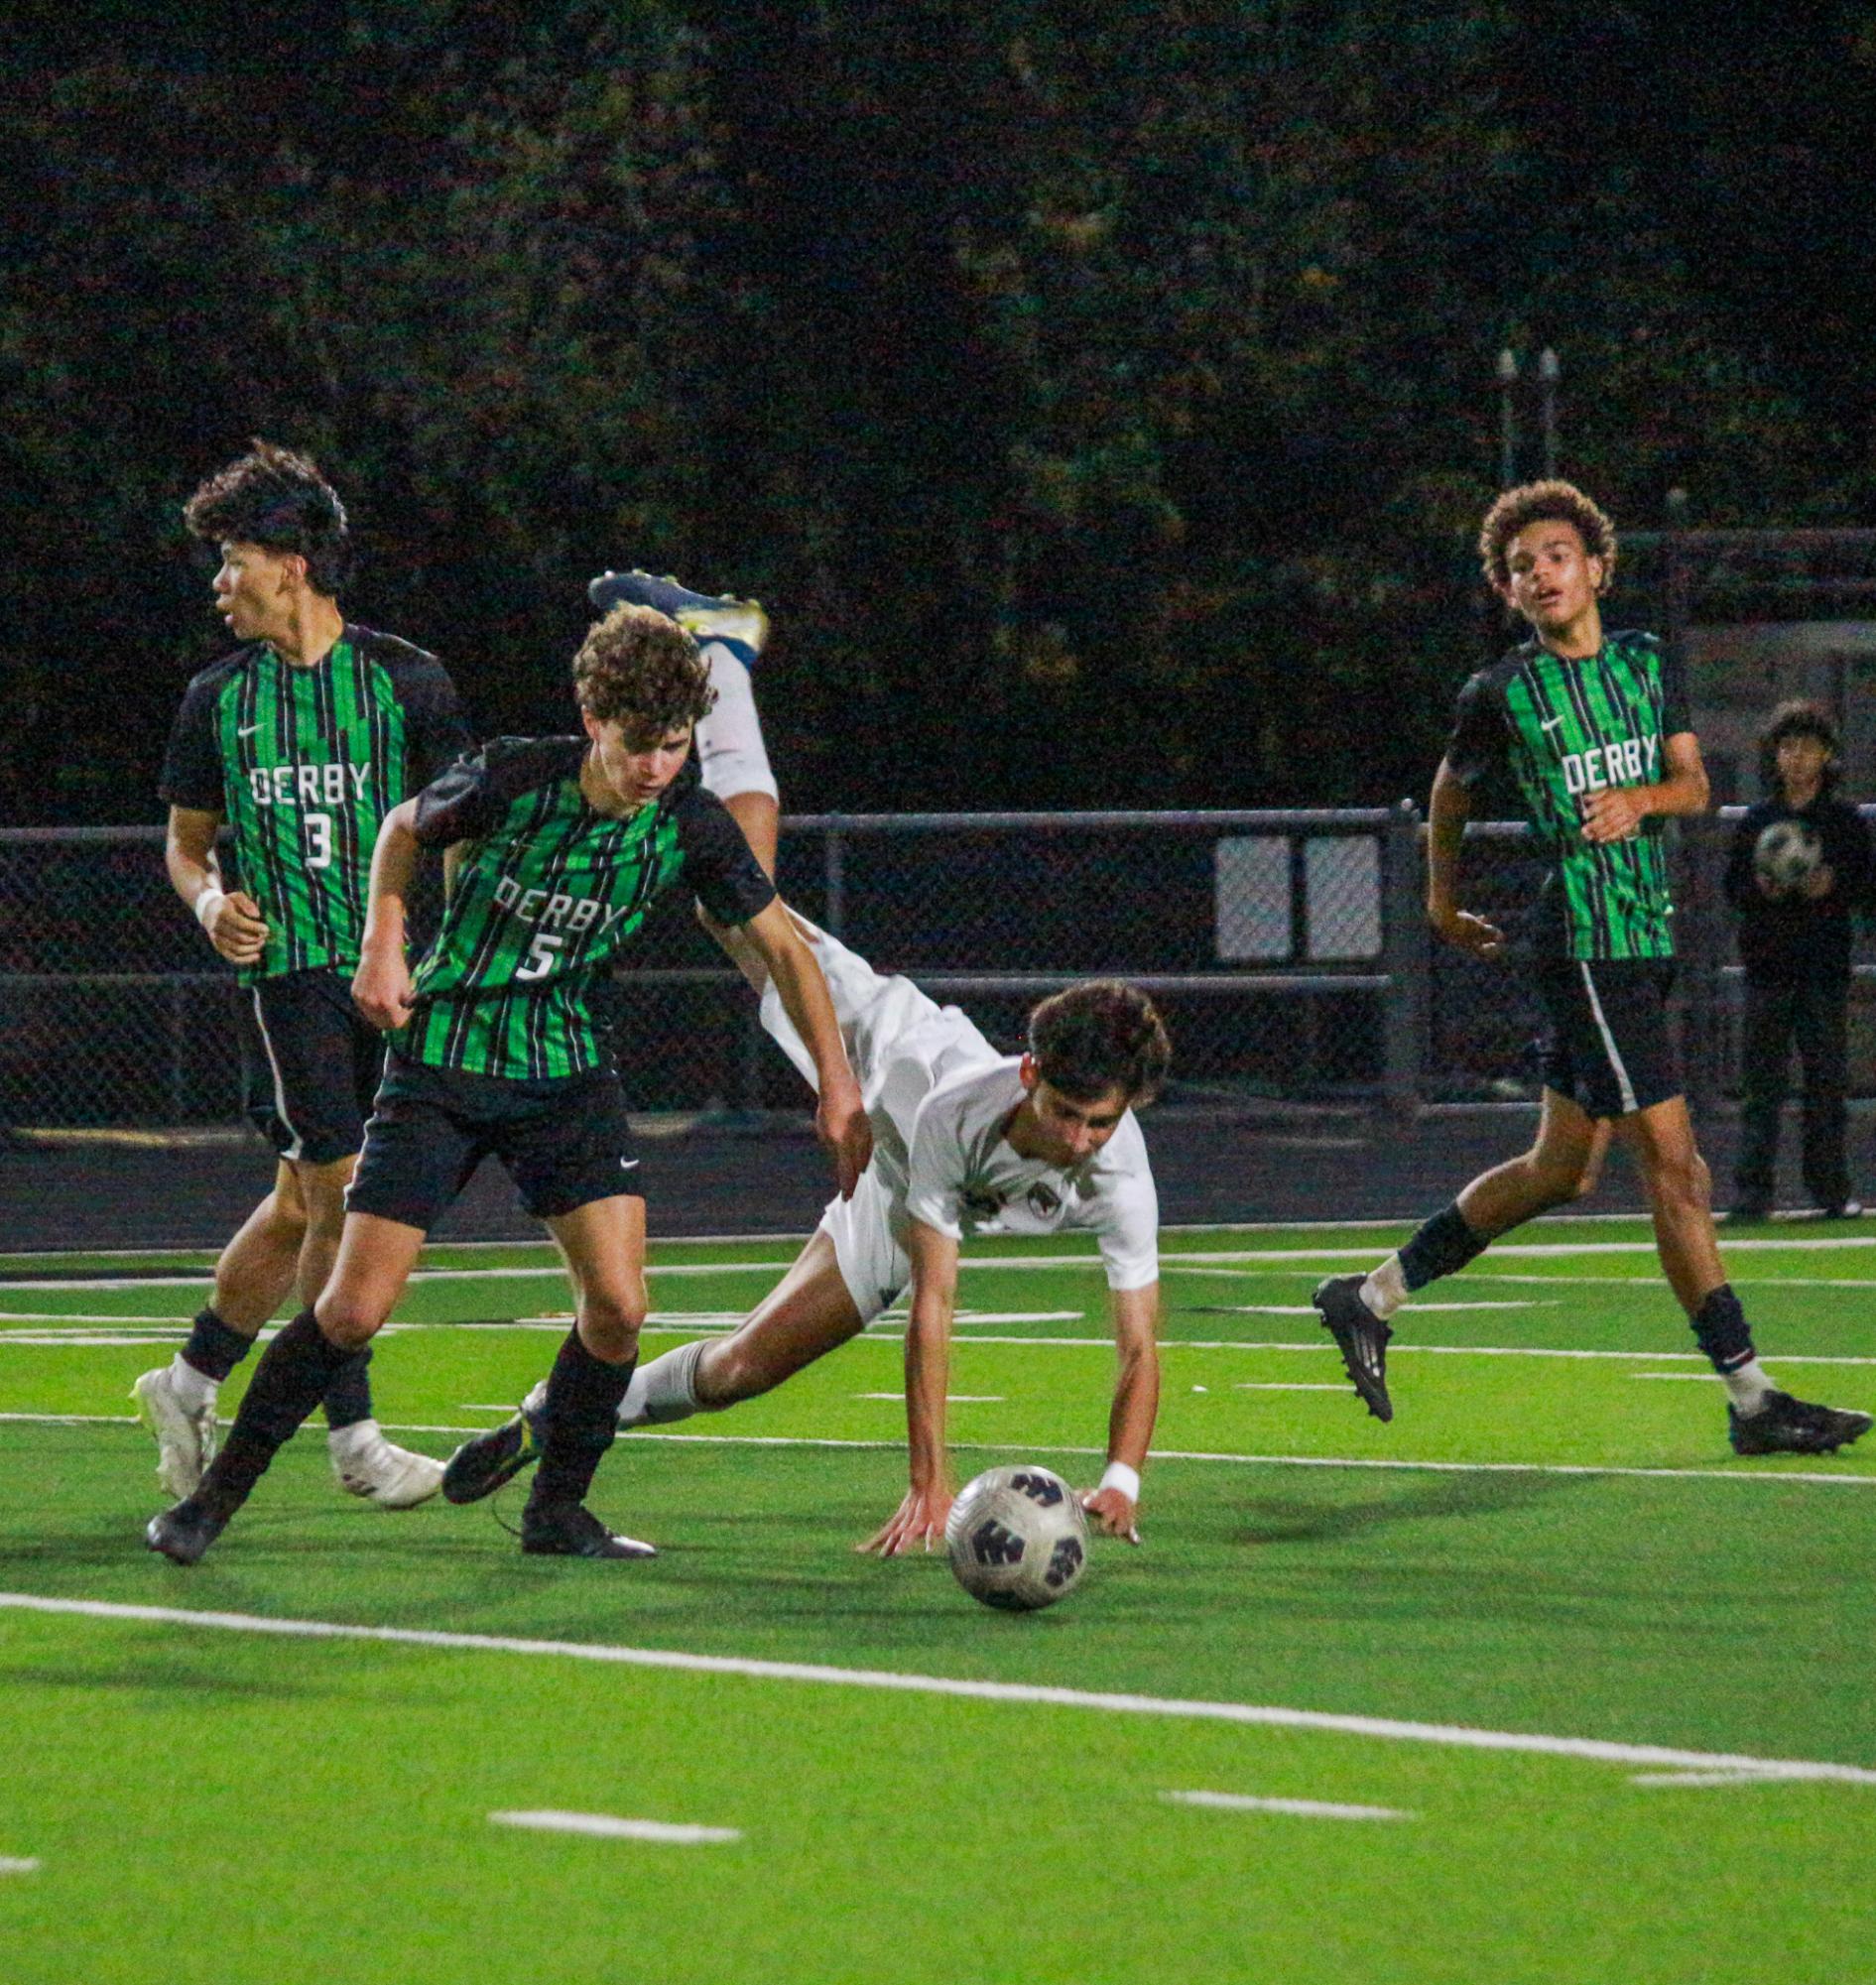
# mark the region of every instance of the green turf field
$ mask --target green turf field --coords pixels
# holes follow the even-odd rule
[[[1395,1230],[1207,1230],[1167,1236],[1165,1396],[1137,1550],[1100,1543],[1082,1589],[1051,1613],[1009,1617],[970,1603],[939,1559],[880,1562],[851,1551],[903,1493],[894,1321],[762,1402],[620,1442],[601,1469],[593,1507],[664,1553],[646,1565],[523,1559],[485,1506],[386,1514],[334,1492],[315,1421],[200,1566],[184,1571],[142,1550],[141,1526],[163,1501],[125,1395],[202,1301],[202,1257],[0,1258],[1,1690],[8,1757],[0,1812],[0,1977],[7,1985],[472,1979],[884,1982],[1304,1981],[1791,1985],[1876,1976],[1869,1923],[1876,1808],[1876,1443],[1826,1460],[1736,1460],[1725,1446],[1723,1401],[1657,1274],[1639,1221],[1540,1222],[1397,1319],[1391,1427],[1365,1418],[1307,1303],[1320,1274],[1376,1257]],[[1033,1455],[1085,1484],[1098,1472],[1112,1367],[1099,1270],[1074,1243],[988,1245],[967,1258],[951,1383],[958,1472]],[[545,1250],[438,1248],[377,1350],[378,1412],[398,1439],[439,1453],[498,1417],[550,1363],[567,1298]],[[1876,1232],[1790,1225],[1729,1247],[1729,1263],[1773,1374],[1803,1396],[1876,1409]],[[789,1245],[689,1243],[656,1249],[650,1351],[726,1324],[770,1286]],[[514,1821],[544,1812],[651,1825],[595,1835]]]

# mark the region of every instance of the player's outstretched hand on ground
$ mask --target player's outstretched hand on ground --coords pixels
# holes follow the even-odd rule
[[[816,1111],[817,1135],[833,1159],[841,1198],[851,1197],[872,1154],[872,1130],[856,1084],[849,1093],[823,1096]]]
[[[854,1548],[857,1551],[888,1556],[922,1549],[928,1552],[943,1547],[945,1525],[954,1498],[948,1490],[911,1488],[893,1518],[872,1537]]]
[[[1137,1525],[1137,1506],[1118,1486],[1083,1493],[1079,1500],[1099,1535],[1121,1539],[1138,1547],[1140,1540]]]
[[[1487,921],[1470,913],[1454,909],[1439,913],[1430,911],[1429,921],[1437,935],[1469,955],[1486,960],[1494,960],[1502,954],[1505,942],[1504,932]]]
[[[265,948],[270,930],[255,900],[247,892],[238,890],[223,895],[205,929],[214,949],[227,960],[238,965],[257,963]]]
[[[410,1018],[414,982],[401,950],[390,956],[377,954],[367,947],[354,976],[352,987],[353,1001],[369,1024],[382,1032],[403,1026]]]

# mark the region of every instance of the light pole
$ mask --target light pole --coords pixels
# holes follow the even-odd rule
[[[1516,419],[1512,395],[1519,376],[1518,359],[1508,347],[1498,354],[1496,373],[1500,391],[1501,411],[1501,488],[1510,488],[1516,480]]]
[[[1553,347],[1546,346],[1541,353],[1538,368],[1541,387],[1541,414],[1543,440],[1544,475],[1548,478],[1557,474],[1557,396],[1562,366]]]

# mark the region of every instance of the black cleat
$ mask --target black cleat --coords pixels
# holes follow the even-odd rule
[[[1358,1295],[1365,1278],[1361,1274],[1327,1278],[1313,1292],[1313,1303],[1339,1347],[1348,1377],[1371,1415],[1386,1424],[1394,1415],[1385,1380],[1385,1352],[1393,1333],[1388,1323],[1373,1314]]]
[[[537,1418],[524,1407],[511,1421],[458,1446],[444,1467],[441,1483],[442,1496],[451,1504],[468,1504],[487,1497],[540,1458],[542,1448]]]
[[[659,1554],[652,1545],[611,1533],[603,1524],[580,1504],[567,1502],[538,1506],[531,1502],[522,1515],[521,1548],[524,1553],[614,1559],[651,1558]]]
[[[1734,1407],[1728,1407],[1728,1430],[1731,1447],[1741,1456],[1775,1453],[1825,1454],[1858,1440],[1876,1423],[1868,1413],[1834,1409],[1803,1402],[1780,1390],[1768,1394],[1759,1413],[1742,1416]]]
[[[1721,1216],[1723,1224],[1731,1225],[1764,1223],[1772,1219],[1772,1208],[1769,1201],[1743,1197]]]
[[[146,1527],[146,1547],[167,1556],[180,1565],[191,1566],[197,1563],[224,1529],[228,1520],[226,1516],[218,1516],[194,1498],[188,1498],[153,1518]]]

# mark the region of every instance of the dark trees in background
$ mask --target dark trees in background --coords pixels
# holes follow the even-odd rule
[[[1655,115],[1648,11],[1552,44],[1573,113],[1535,93],[1513,11],[1474,5],[885,4],[482,4],[366,0],[346,8],[203,9],[131,35],[70,19],[22,34],[0,174],[0,384],[3,388],[0,802],[9,820],[152,818],[160,746],[183,682],[221,639],[177,511],[194,481],[260,432],[313,450],[351,501],[365,558],[347,607],[446,655],[485,732],[565,727],[564,661],[583,626],[583,579],[606,563],[646,562],[765,597],[778,621],[764,700],[789,802],[801,808],[1380,802],[1424,786],[1456,682],[1496,638],[1473,583],[1467,538],[1497,472],[1491,358],[1507,342],[1563,353],[1565,466],[1640,526],[1679,482],[1706,523],[1854,515],[1868,466],[1837,393],[1746,270],[1735,295],[1687,210],[1705,189],[1738,226],[1745,187],[1698,139],[1727,121],[1722,100]],[[1810,70],[1794,60],[1769,93],[1798,117]],[[1817,44],[1861,48],[1852,9]],[[1747,245],[1763,258],[1776,226],[1756,207]]]

